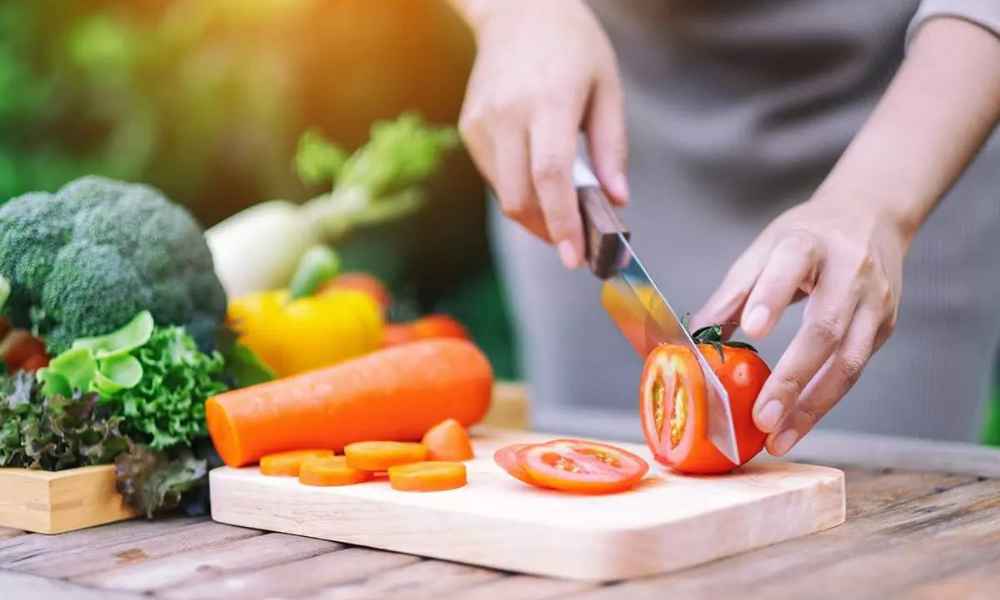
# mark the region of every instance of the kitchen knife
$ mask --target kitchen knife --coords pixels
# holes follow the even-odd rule
[[[591,271],[603,281],[601,293],[602,304],[612,319],[643,360],[660,343],[671,343],[689,348],[697,359],[707,383],[708,414],[708,435],[715,447],[734,464],[740,464],[739,456],[728,393],[636,255],[629,242],[630,233],[610,205],[590,167],[579,157],[574,165],[573,175],[583,222],[586,258]]]

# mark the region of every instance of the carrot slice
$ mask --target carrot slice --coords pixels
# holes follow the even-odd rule
[[[345,447],[345,454],[348,465],[354,468],[369,471],[385,471],[393,466],[419,462],[427,459],[427,449],[423,444],[386,441],[372,441],[368,442],[356,442]]]
[[[302,464],[299,474],[299,480],[302,484],[317,486],[335,486],[355,484],[367,481],[372,478],[372,473],[348,466],[346,457],[340,456],[330,456],[326,457],[314,457],[306,459]]]
[[[391,487],[399,491],[440,491],[458,488],[467,484],[467,473],[465,465],[459,462],[427,461],[389,467],[388,472]]]
[[[334,451],[327,449],[308,449],[282,452],[266,455],[260,459],[260,472],[265,475],[274,476],[298,476],[303,462],[308,458],[323,457],[334,457]]]
[[[424,436],[422,442],[428,448],[428,458],[433,461],[462,461],[474,458],[474,454],[469,436],[465,428],[456,419],[447,419],[431,428]]]

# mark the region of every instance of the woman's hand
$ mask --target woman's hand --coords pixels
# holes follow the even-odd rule
[[[848,392],[871,356],[889,336],[895,324],[900,299],[902,262],[912,237],[942,196],[961,174],[1000,119],[1000,43],[989,31],[957,18],[939,17],[922,24],[912,41],[903,64],[880,103],[812,199],[778,216],[734,265],[721,286],[695,318],[695,324],[724,323],[738,318],[747,335],[756,338],[767,336],[789,303],[798,297],[808,296],[803,323],[760,393],[753,410],[756,426],[769,434],[767,444],[771,454],[783,455],[799,440]]]
[[[772,330],[787,306],[798,298],[808,296],[803,323],[759,395],[753,412],[758,428],[770,434],[766,443],[771,454],[783,455],[823,417],[855,383],[872,354],[885,342],[895,326],[900,300],[903,258],[909,245],[909,233],[888,215],[869,209],[850,210],[834,190],[821,190],[812,200],[787,211],[770,224],[733,266],[721,286],[694,320],[700,324],[726,322],[739,318],[740,326],[750,338],[763,338]]]
[[[585,129],[597,178],[616,204],[626,204],[628,192],[625,173],[626,143],[621,90],[614,53],[605,34],[590,11],[578,0],[543,1],[453,0],[475,32],[478,51],[459,122],[460,133],[480,171],[496,191],[503,213],[541,238],[554,243],[565,266],[572,268],[582,264],[584,250],[581,219],[572,180],[572,165],[577,153],[578,131]]]

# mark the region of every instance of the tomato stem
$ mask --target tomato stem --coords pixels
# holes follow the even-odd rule
[[[707,344],[712,346],[719,353],[720,359],[723,363],[725,362],[724,347],[747,349],[757,353],[756,348],[749,344],[744,342],[723,339],[723,328],[721,324],[717,324],[700,328],[692,334],[693,341],[697,344]]]

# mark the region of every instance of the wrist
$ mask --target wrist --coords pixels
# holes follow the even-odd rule
[[[871,172],[848,172],[838,166],[809,201],[821,205],[834,214],[841,214],[852,223],[856,223],[859,230],[866,229],[865,224],[882,229],[887,228],[893,232],[900,241],[904,249],[908,247],[928,215],[930,203],[923,201],[919,193],[899,185],[898,181],[887,180],[883,174]]]

